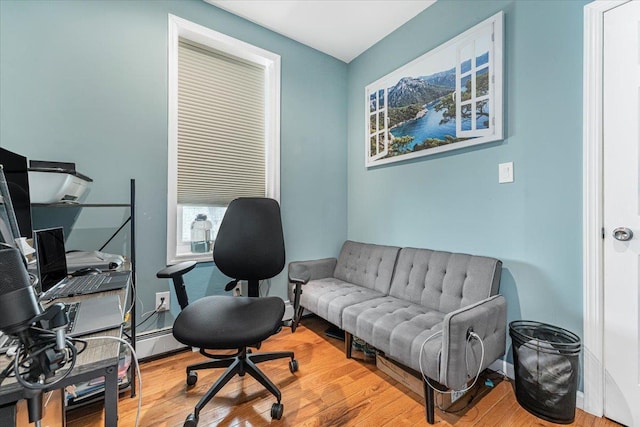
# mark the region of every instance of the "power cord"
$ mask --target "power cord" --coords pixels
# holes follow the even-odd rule
[[[421,345],[419,356],[419,365],[422,377],[427,385],[434,390],[444,394],[463,393],[473,388],[475,385],[481,373],[484,360],[485,351],[483,341],[479,335],[473,331],[469,331],[466,341],[465,354],[465,363],[467,368],[467,372],[469,371],[468,362],[468,349],[471,338],[475,338],[480,342],[481,348],[481,358],[477,373],[472,384],[469,386],[461,390],[453,390],[443,391],[439,390],[431,384],[425,373],[422,362],[422,357],[424,352],[424,348],[427,342],[438,335],[442,335],[442,330],[440,330],[428,337]]]
[[[444,397],[441,393],[437,395],[435,401],[437,408],[444,413],[451,414],[457,414],[465,412],[469,406],[473,403],[477,396],[480,395],[483,389],[480,386],[471,393],[460,398],[466,398],[466,403],[462,406],[452,411],[451,406],[458,405],[458,401],[454,402],[447,408],[443,408],[443,401]],[[483,377],[495,384],[498,383],[507,377],[497,371],[494,372],[490,373]]]
[[[160,298],[160,303],[156,309],[152,311],[145,313],[142,314],[141,317],[148,316],[142,320],[138,323],[136,324],[136,328],[147,322],[150,319],[156,314],[158,314],[160,310],[164,305],[165,300],[164,296]]]
[[[65,338],[64,359],[59,362],[59,368],[66,367],[65,371],[60,375],[55,375],[51,380],[35,383],[30,382],[21,376],[28,374],[35,359],[42,354],[54,349],[57,345],[56,338],[56,334],[52,331],[32,326],[30,329],[35,340],[31,348],[36,350],[27,352],[22,343],[18,346],[12,362],[0,373],[0,385],[8,377],[15,377],[17,382],[22,386],[28,389],[39,390],[50,387],[58,383],[68,376],[75,365],[77,356],[85,350],[87,344],[73,338]],[[75,347],[77,343],[84,344],[80,350]]]
[[[83,340],[88,341],[95,341],[103,339],[114,340],[123,343],[128,347],[131,352],[132,358],[135,362],[136,371],[138,380],[138,403],[136,416],[135,427],[139,427],[139,420],[141,411],[142,397],[142,380],[138,357],[135,351],[130,343],[123,339],[118,337],[106,336],[100,336],[98,337],[93,337],[83,338]]]
[[[134,287],[132,283],[131,290],[133,292],[133,296],[131,299],[132,303],[129,304],[129,308],[126,311],[123,316],[124,319],[127,319],[133,309],[133,307],[136,301],[139,301],[142,306],[142,311],[144,311],[144,307],[137,293],[136,287],[135,285]]]
[[[23,378],[20,372],[20,367],[27,369],[27,374],[33,361],[35,361],[37,356],[56,347],[55,341],[41,348],[34,352],[27,354],[21,354],[22,345],[18,347],[14,358],[13,369],[17,382],[24,388],[32,390],[43,390],[57,384],[67,377],[70,374],[76,363],[77,355],[77,350],[71,341],[67,339],[65,341],[67,353],[66,358],[69,362],[69,366],[61,376],[52,381],[48,382],[43,381],[37,383],[33,383]],[[66,362],[62,365],[66,365]]]
[[[259,282],[259,293],[261,297],[265,297],[269,295],[271,287],[271,284],[270,279],[266,279]],[[267,285],[266,293],[261,290],[266,281]]]
[[[140,312],[141,310],[144,314],[144,304],[139,296],[139,294],[135,291],[135,287],[134,289],[135,295],[135,299],[140,305],[141,309]]]

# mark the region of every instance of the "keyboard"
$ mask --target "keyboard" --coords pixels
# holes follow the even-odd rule
[[[74,302],[76,303],[66,304],[66,310],[68,315],[69,321],[65,329],[66,334],[67,333],[71,333],[73,331],[75,324],[76,319],[81,302]]]
[[[61,298],[66,296],[81,295],[97,290],[103,282],[108,279],[108,276],[100,274],[102,275],[92,275],[72,277],[68,279],[66,285],[54,291],[54,293],[46,295],[48,299],[52,299]]]

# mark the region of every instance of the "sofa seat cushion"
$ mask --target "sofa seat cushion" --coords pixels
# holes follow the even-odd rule
[[[372,299],[346,307],[343,312],[342,328],[348,332],[362,339],[395,360],[415,370],[420,371],[419,360],[420,349],[425,340],[443,329],[442,324],[445,314],[425,307],[390,296],[385,296],[380,298]],[[432,378],[439,378],[439,358],[442,345],[441,335],[437,334],[426,343],[422,362],[426,374]]]
[[[302,294],[300,300],[300,305],[337,326],[342,328],[342,316],[344,308],[372,299],[382,297],[381,293],[371,289],[359,286],[333,278],[323,278],[325,279],[312,280],[303,286]]]

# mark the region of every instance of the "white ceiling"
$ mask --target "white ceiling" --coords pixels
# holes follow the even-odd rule
[[[347,63],[437,1],[435,0],[204,0],[207,2],[334,57]]]

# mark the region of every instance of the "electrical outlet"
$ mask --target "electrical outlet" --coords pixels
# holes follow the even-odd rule
[[[243,282],[238,282],[238,283],[234,289],[232,290],[233,294],[233,296],[242,296],[242,287],[241,283]]]
[[[155,304],[155,308],[157,308],[159,313],[160,312],[167,311],[170,309],[170,294],[169,290],[164,292],[158,292],[157,291],[155,300],[156,300]]]

